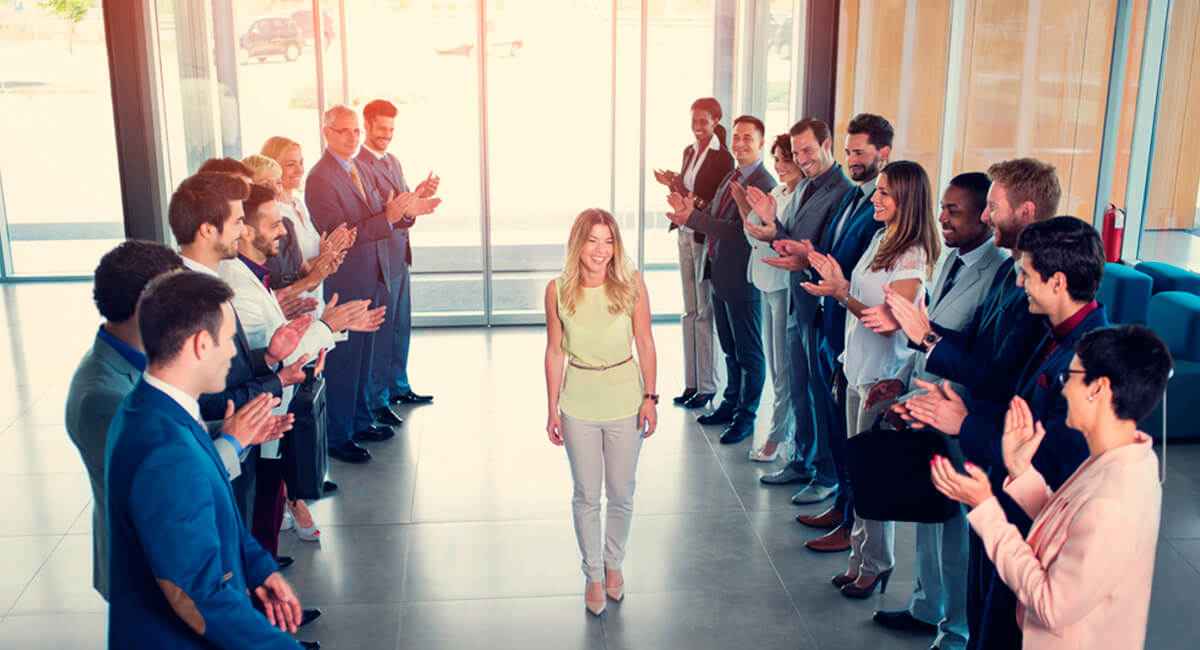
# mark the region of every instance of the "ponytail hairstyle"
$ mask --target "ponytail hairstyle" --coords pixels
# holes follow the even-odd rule
[[[707,112],[716,123],[714,127],[714,133],[718,140],[719,145],[722,150],[727,150],[727,133],[725,127],[720,123],[723,116],[723,112],[719,101],[713,97],[704,97],[694,101],[691,106],[691,110],[701,110]]]

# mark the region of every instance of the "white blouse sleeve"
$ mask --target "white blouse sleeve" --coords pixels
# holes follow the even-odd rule
[[[913,279],[918,279],[924,282],[927,278],[927,257],[924,247],[919,245],[914,245],[905,251],[898,259],[889,277],[889,283]]]

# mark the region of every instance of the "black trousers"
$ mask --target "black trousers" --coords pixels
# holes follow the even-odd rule
[[[259,448],[255,446],[250,449],[241,465],[241,474],[231,482],[236,504],[248,529],[252,527],[254,510],[254,502],[256,494],[256,483],[257,467],[259,459]]]
[[[765,382],[766,374],[766,363],[762,335],[762,316],[761,293],[755,288],[745,300],[725,301],[714,291],[712,295],[714,318],[719,341],[725,358],[727,374],[727,382],[722,401],[735,407],[734,424],[750,424],[754,422]]]
[[[980,537],[971,529],[969,536],[969,553],[967,607],[969,638],[966,650],[1019,650],[1022,646],[1022,634],[1016,620],[1017,601],[1015,595],[999,577],[994,566],[987,555]]]

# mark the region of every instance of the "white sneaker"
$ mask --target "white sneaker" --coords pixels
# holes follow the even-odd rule
[[[283,517],[280,530],[281,532],[291,530],[295,527],[295,523],[294,519],[289,510],[285,508],[284,516]]]

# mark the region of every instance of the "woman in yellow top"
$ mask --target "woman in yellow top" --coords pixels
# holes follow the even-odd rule
[[[587,579],[585,605],[594,616],[603,613],[607,597],[620,602],[624,585],[621,566],[630,529],[637,462],[643,438],[652,435],[657,425],[656,360],[647,290],[640,274],[635,272],[622,244],[618,225],[607,211],[588,208],[577,217],[571,230],[563,273],[546,287],[545,304],[548,339],[545,360],[548,406],[547,432],[551,443],[566,447],[574,484],[572,507],[576,534],[583,559],[582,568]],[[600,492],[604,484],[608,503],[603,546],[600,518]]]

